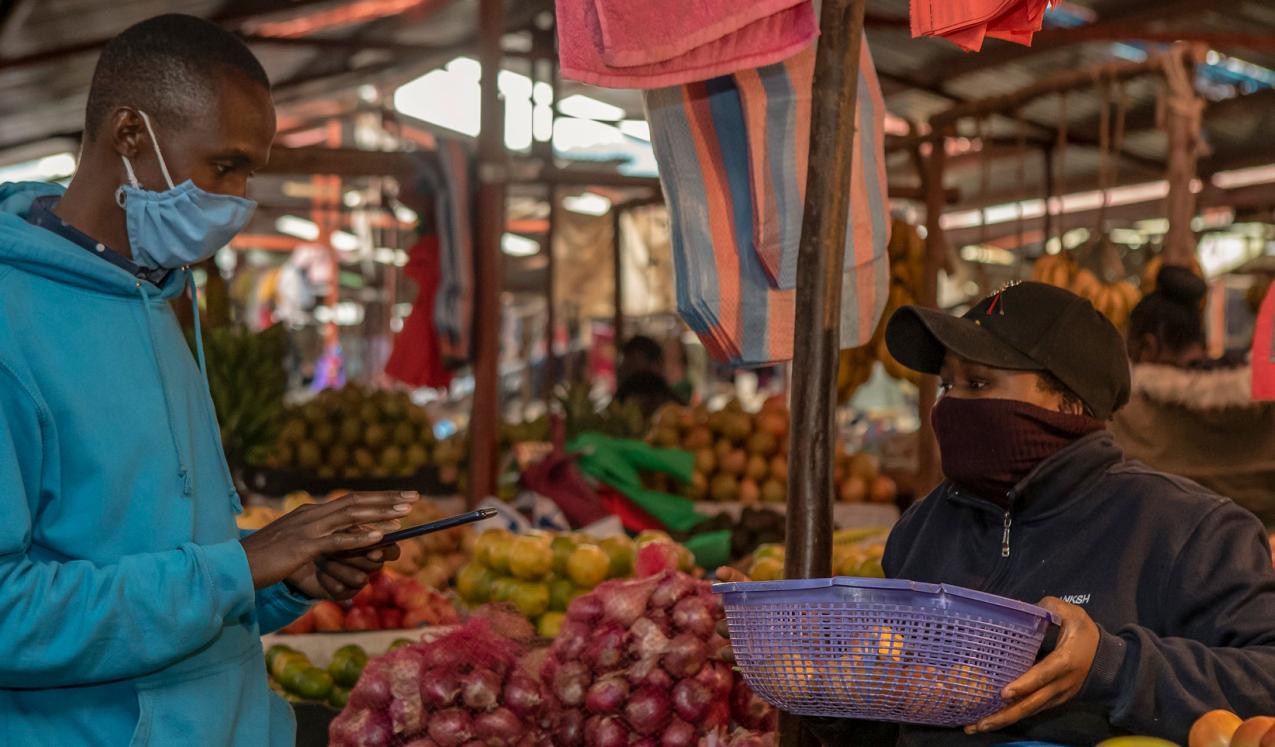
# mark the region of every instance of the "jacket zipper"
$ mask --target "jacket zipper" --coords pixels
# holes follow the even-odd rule
[[[1010,558],[1010,538],[1012,522],[1012,517],[1009,511],[1005,511],[1003,519],[1003,530],[1001,550],[1001,558]]]

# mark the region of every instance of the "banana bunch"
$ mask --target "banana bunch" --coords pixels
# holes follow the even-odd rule
[[[890,355],[885,342],[885,327],[894,311],[905,305],[915,303],[920,294],[925,268],[925,242],[914,227],[901,220],[894,220],[888,250],[890,266],[889,295],[886,307],[870,341],[861,347],[843,350],[840,354],[837,384],[839,402],[847,402],[857,389],[870,379],[875,361],[881,361],[887,373],[894,378],[919,383],[920,375],[902,365]]]
[[[1051,255],[1047,254],[1041,256],[1035,261],[1032,271],[1032,280],[1062,288],[1070,288],[1074,276],[1079,268],[1069,254],[1060,253]]]
[[[232,467],[245,463],[250,455],[266,451],[275,441],[284,409],[283,400],[287,384],[287,376],[284,365],[288,342],[285,329],[280,325],[275,325],[257,334],[240,327],[209,328],[203,336],[209,388],[221,428],[221,435],[227,459]]]

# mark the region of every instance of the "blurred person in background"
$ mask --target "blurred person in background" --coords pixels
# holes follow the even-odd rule
[[[684,404],[683,400],[671,387],[665,375],[665,362],[663,348],[657,341],[647,336],[637,335],[625,342],[621,349],[620,361],[617,371],[617,389],[614,400],[622,403],[636,401],[645,418],[649,418],[664,405],[671,403]]]
[[[1133,365],[1131,402],[1114,417],[1112,431],[1128,458],[1140,460],[1161,471],[1183,476],[1232,499],[1258,516],[1268,527],[1275,526],[1275,403],[1254,401],[1251,395],[1251,371],[1241,358],[1207,358],[1202,309],[1207,287],[1204,281],[1185,267],[1165,266],[1157,276],[1156,290],[1144,297],[1132,312],[1126,341]]]

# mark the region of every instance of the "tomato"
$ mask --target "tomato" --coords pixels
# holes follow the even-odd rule
[[[1230,743],[1233,736],[1242,723],[1241,719],[1233,713],[1222,710],[1215,710],[1205,714],[1199,718],[1191,728],[1188,741],[1188,747],[1230,747]]]
[[[1261,741],[1275,726],[1275,718],[1263,716],[1257,716],[1244,721],[1235,732],[1231,739],[1230,747],[1261,747]]]

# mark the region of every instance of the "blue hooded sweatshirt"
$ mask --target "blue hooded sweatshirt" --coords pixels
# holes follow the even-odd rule
[[[241,508],[227,469],[209,392],[167,301],[182,293],[188,273],[176,270],[158,289],[48,230],[24,221],[34,198],[62,190],[45,184],[2,184],[0,188],[0,517],[0,745],[44,746],[293,745],[295,726],[290,707],[268,689],[259,635],[295,620],[311,602],[279,585],[256,592],[234,519]]]

